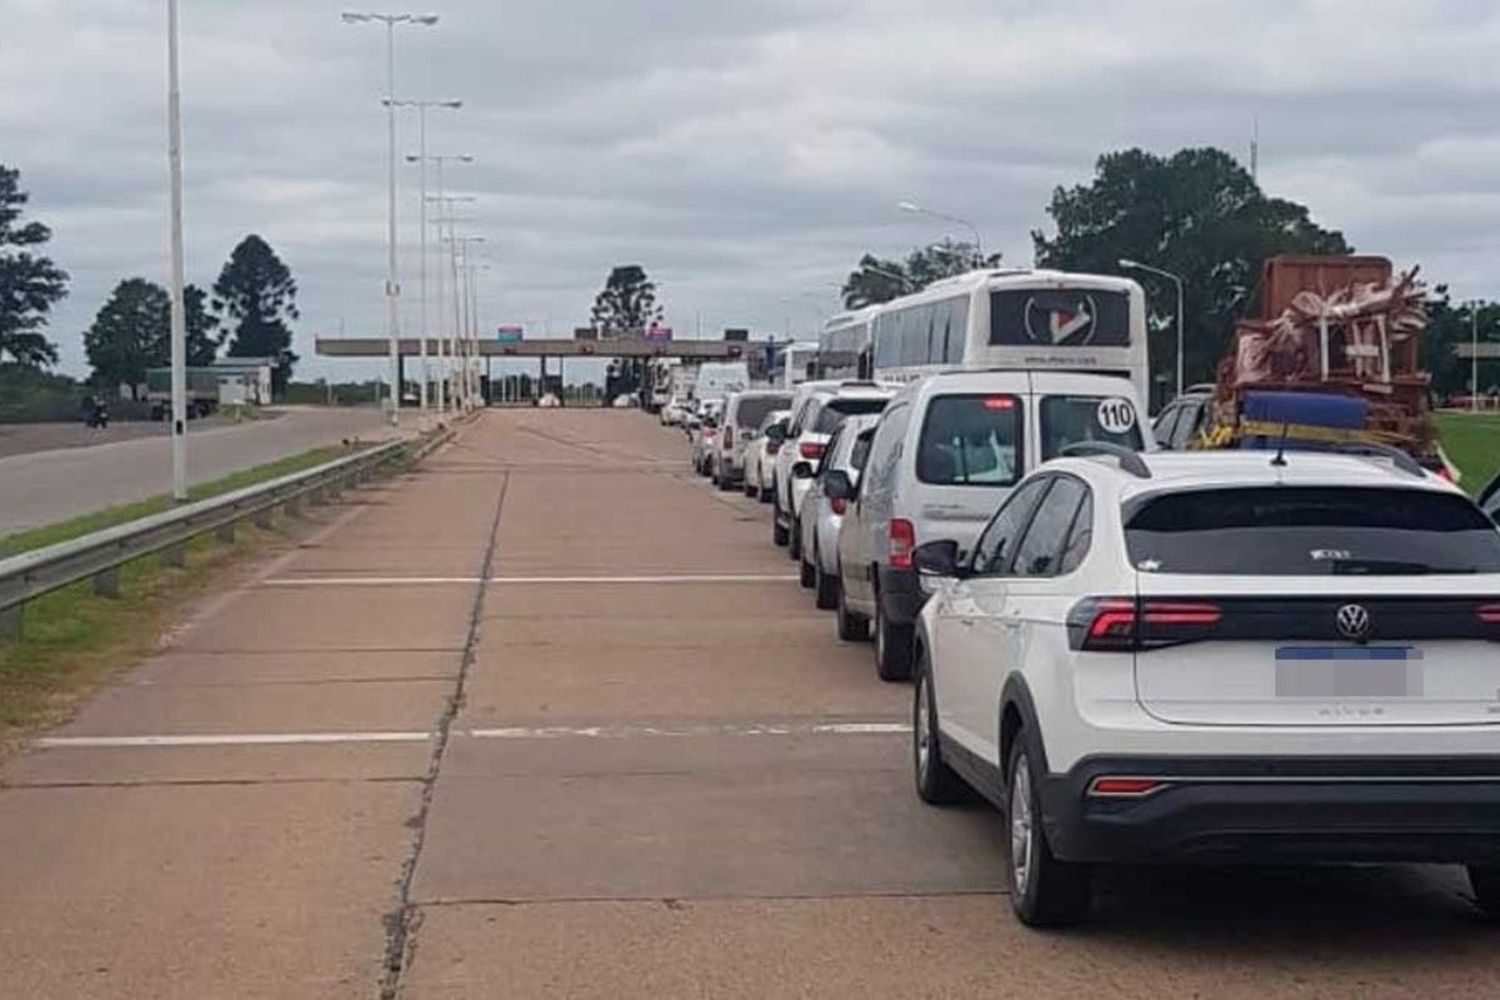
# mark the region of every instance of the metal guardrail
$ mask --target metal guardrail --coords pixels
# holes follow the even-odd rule
[[[296,513],[304,503],[326,502],[350,486],[360,484],[385,467],[408,456],[420,460],[447,439],[449,434],[435,434],[417,442],[393,441],[317,467],[136,520],[53,545],[0,560],[0,640],[21,638],[24,605],[40,596],[90,578],[99,596],[119,597],[119,567],[159,552],[170,565],[184,565],[188,541],[214,531],[223,541],[232,543],[236,524],[253,518],[258,526],[268,526],[277,507]]]

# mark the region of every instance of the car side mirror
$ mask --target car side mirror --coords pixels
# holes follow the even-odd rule
[[[779,425],[773,425],[766,430],[766,438],[778,445],[786,440],[786,429]]]
[[[913,563],[919,574],[929,577],[952,578],[962,578],[965,574],[960,562],[959,544],[953,540],[943,539],[920,544],[912,553]]]
[[[792,476],[797,479],[808,479],[813,477],[814,471],[810,463],[806,461],[798,461],[792,465],[791,470]]]
[[[856,486],[845,470],[833,469],[827,472],[824,478],[823,487],[824,494],[830,499],[852,501],[856,498]]]

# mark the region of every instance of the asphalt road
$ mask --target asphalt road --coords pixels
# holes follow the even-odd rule
[[[539,997],[1492,997],[1500,994],[1496,932],[1476,921],[1454,871],[1416,867],[1112,873],[1092,923],[1071,933],[1035,934],[1016,925],[999,890],[1002,841],[998,817],[979,806],[936,810],[917,802],[908,772],[908,687],[877,681],[868,649],[840,644],[769,540],[764,507],[711,489],[687,472],[682,437],[631,411],[492,411],[418,473],[321,512],[301,543],[198,611],[159,655],[92,700],[74,721],[0,771],[0,995],[24,997]]]
[[[171,491],[171,444],[164,425],[119,424],[99,432],[76,427],[11,425],[0,429],[4,439],[0,460],[0,535],[48,524]],[[387,433],[377,409],[301,408],[292,406],[273,419],[195,427],[188,436],[189,480],[194,485],[352,436],[374,441]],[[100,442],[79,446],[78,437]]]

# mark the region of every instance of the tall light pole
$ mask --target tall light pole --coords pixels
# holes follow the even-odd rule
[[[1185,386],[1185,373],[1184,288],[1183,280],[1179,275],[1129,259],[1122,258],[1117,262],[1121,269],[1142,271],[1172,280],[1176,287],[1176,343],[1177,347],[1176,370],[1176,395],[1182,396]]]
[[[1474,300],[1470,302],[1472,351],[1471,362],[1471,412],[1478,412],[1479,408],[1478,363],[1479,358],[1478,317],[1479,300]]]
[[[460,347],[463,343],[463,312],[460,305],[462,291],[458,269],[458,247],[455,239],[457,222],[473,221],[468,217],[449,215],[432,220],[438,231],[439,246],[447,249],[449,270],[453,289],[453,324],[450,328],[449,341],[449,360],[455,363],[451,374],[454,380],[453,390],[456,409],[467,409],[468,401],[461,376],[462,372]],[[433,199],[447,209],[456,204],[474,202],[475,198],[471,196],[444,196]],[[445,236],[443,232],[444,225],[448,226],[449,235]],[[447,305],[446,300],[442,307],[446,311]]]
[[[454,234],[455,253],[464,281],[463,293],[458,303],[461,320],[465,333],[465,389],[470,409],[478,406],[477,357],[478,343],[474,297],[475,273],[471,248],[476,244],[485,242],[484,237],[470,235],[461,237]]]
[[[974,237],[976,254],[982,261],[983,257],[982,239],[978,227],[969,220],[929,209],[909,201],[902,201],[897,204],[897,209],[904,212],[921,215],[963,226],[969,229]]]
[[[444,187],[444,164],[450,162],[474,163],[474,157],[466,154],[454,155],[430,155],[423,158],[436,166],[436,181],[438,193],[436,197],[423,195],[423,249],[424,265],[427,255],[426,248],[427,224],[425,206],[430,202],[448,204]],[[456,354],[452,331],[445,339],[440,333],[436,344],[441,376],[438,381],[438,408],[440,416],[446,413],[449,392],[450,366]],[[440,258],[436,273],[437,279],[436,301],[438,305],[438,317],[442,316],[445,309],[444,270],[441,260],[441,226],[438,226]],[[408,162],[416,162],[418,157],[407,156]],[[443,361],[447,345],[447,362]],[[439,322],[440,329],[447,323]]]
[[[440,20],[436,15],[343,12],[342,19],[345,23],[380,23],[385,25],[387,36],[386,56],[387,94],[385,99],[388,121],[388,217],[387,276],[385,290],[390,351],[390,378],[391,390],[389,419],[392,426],[398,426],[401,391],[401,373],[399,334],[399,282],[397,248],[397,200],[395,62],[394,32],[397,24],[430,27]]]
[[[168,0],[168,165],[170,196],[169,247],[170,269],[170,329],[173,499],[184,503],[188,498],[186,459],[186,332],[184,290],[184,257],[182,211],[182,173],[177,0]]]
[[[428,340],[429,336],[428,315],[427,266],[428,258],[426,208],[427,204],[426,181],[426,169],[428,158],[426,152],[426,113],[429,108],[460,109],[464,104],[459,100],[400,100],[391,102],[398,108],[417,108],[419,123],[419,156],[407,157],[407,161],[417,160],[419,169],[419,223],[420,239],[419,262],[419,343],[420,373],[419,406],[424,415],[429,409],[428,390],[430,371],[428,361]]]

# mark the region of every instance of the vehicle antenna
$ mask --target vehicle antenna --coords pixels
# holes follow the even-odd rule
[[[1277,453],[1270,464],[1274,467],[1285,467],[1288,465],[1284,454],[1289,434],[1289,423],[1284,422]]]

